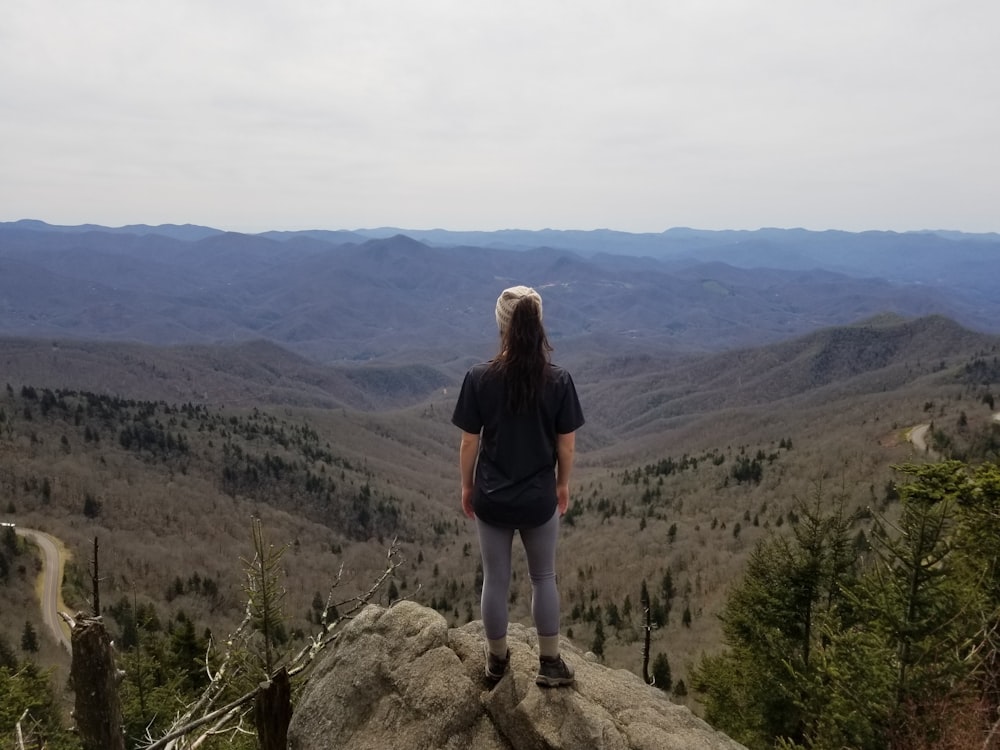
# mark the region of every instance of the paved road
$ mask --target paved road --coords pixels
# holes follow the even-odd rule
[[[907,438],[919,452],[932,455],[934,454],[928,448],[926,437],[930,424],[921,424],[911,428],[907,434]]]
[[[58,540],[44,532],[16,527],[15,532],[21,536],[28,537],[35,541],[43,553],[43,586],[40,594],[43,619],[46,626],[57,640],[68,652],[71,648],[68,627],[58,614],[59,595],[62,579],[62,561],[60,556]]]

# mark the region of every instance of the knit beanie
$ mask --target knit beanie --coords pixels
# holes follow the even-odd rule
[[[542,298],[535,289],[525,286],[515,286],[504,290],[498,298],[495,313],[499,332],[503,335],[511,320],[512,314],[519,301],[526,297],[532,298],[537,306],[540,322],[542,318]]]

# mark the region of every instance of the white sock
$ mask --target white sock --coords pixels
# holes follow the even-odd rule
[[[558,657],[560,652],[559,641],[559,635],[551,636],[538,636],[539,650],[540,656],[549,659],[553,659]]]

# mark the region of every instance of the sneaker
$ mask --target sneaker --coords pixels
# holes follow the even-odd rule
[[[539,661],[539,670],[535,680],[537,685],[545,687],[557,687],[571,685],[574,680],[574,669],[563,660],[561,656],[551,658],[541,657]]]
[[[509,648],[504,658],[499,657],[490,652],[488,645],[484,645],[485,657],[485,672],[486,676],[490,681],[497,682],[502,678],[508,669],[510,654]]]

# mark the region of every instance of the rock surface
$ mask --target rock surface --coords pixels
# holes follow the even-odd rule
[[[511,671],[494,687],[484,677],[484,640],[481,621],[451,629],[437,612],[404,600],[388,609],[371,605],[345,627],[336,643],[318,664],[296,706],[289,733],[291,750],[325,750],[333,747],[351,750],[577,750],[736,750],[742,747],[630,673],[591,662],[567,641],[562,644],[564,658],[576,668],[576,684],[570,688],[543,689],[533,683],[538,661],[533,630],[512,623],[508,636],[511,653]]]

